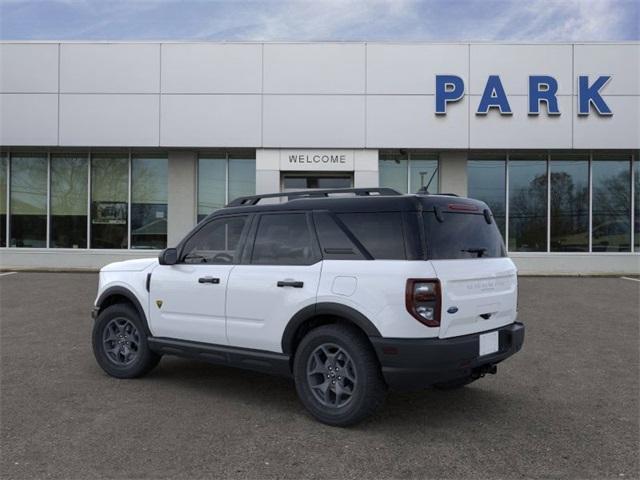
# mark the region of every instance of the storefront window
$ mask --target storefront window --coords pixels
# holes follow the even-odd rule
[[[50,178],[51,182],[50,219],[50,248],[87,248],[87,200],[88,178],[88,164],[87,155],[55,155],[51,157]]]
[[[614,251],[630,251],[630,213],[631,199],[630,156],[622,154],[599,154],[593,156],[592,169],[592,189],[593,193],[592,218],[592,248],[593,252]]]
[[[255,154],[252,150],[251,152],[235,152],[203,155],[198,161],[198,222],[214,211],[224,207],[230,201],[241,196],[255,195],[255,179],[256,175]]]
[[[396,151],[382,151],[379,156],[379,183],[380,187],[391,188],[402,193],[416,193],[423,187],[428,187],[428,191],[432,193],[438,192],[438,160],[435,154],[428,153]]]
[[[547,167],[546,154],[532,154],[517,154],[510,156],[509,169],[509,236],[508,243],[510,251],[547,251]]]
[[[479,155],[471,155],[467,164],[468,186],[468,196],[482,201],[486,203],[492,211],[496,223],[504,239],[505,236],[506,174],[506,163],[504,159],[496,159],[500,154],[487,156]]]
[[[429,192],[438,192],[438,162],[437,157],[431,154],[410,153],[409,160],[409,174],[410,184],[409,193],[417,193],[421,188],[426,187]]]
[[[6,238],[7,200],[7,177],[8,159],[6,154],[0,154],[0,247],[6,247]]]
[[[230,154],[228,166],[229,171],[228,180],[228,202],[240,197],[255,194],[255,184],[256,170],[255,159],[250,157],[254,155],[240,154]]]
[[[398,152],[381,152],[379,158],[379,183],[380,187],[384,187],[391,188],[402,193],[407,193],[408,181],[408,155]]]
[[[226,203],[226,156],[220,156],[218,157],[209,157],[199,158],[198,165],[198,222],[214,211],[223,207]]]
[[[161,249],[166,248],[167,240],[167,213],[168,191],[168,161],[166,157],[155,156],[151,157],[132,157],[131,176],[131,248],[146,249]]]
[[[21,154],[11,156],[11,171],[10,228],[10,247],[46,247],[47,213],[47,157],[43,155],[29,155]]]
[[[128,194],[129,160],[127,156],[105,155],[94,155],[91,160],[91,248],[105,248],[122,249],[127,248]]]
[[[588,230],[589,216],[588,155],[584,154],[551,155],[550,172],[551,189],[550,194],[550,250],[562,252],[586,252],[589,248]]]

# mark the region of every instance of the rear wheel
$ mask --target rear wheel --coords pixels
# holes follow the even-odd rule
[[[99,314],[94,324],[92,339],[94,355],[98,363],[105,372],[114,377],[121,378],[132,378],[144,375],[156,366],[160,360],[160,356],[149,349],[143,323],[134,308],[126,304],[116,304],[108,307]]]
[[[294,361],[294,374],[297,392],[303,404],[315,418],[324,423],[336,426],[347,426],[352,425],[371,415],[383,404],[386,392],[386,387],[375,354],[365,336],[353,326],[331,324],[319,327],[309,332],[302,340],[297,350]]]

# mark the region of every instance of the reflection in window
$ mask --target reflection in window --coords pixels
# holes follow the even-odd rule
[[[634,241],[635,247],[633,251],[640,252],[640,158],[637,158],[640,152],[636,152],[634,164],[634,203],[635,207],[634,220]]]
[[[253,151],[251,155],[246,155],[238,154],[236,155],[230,154],[228,167],[229,171],[228,180],[228,202],[240,197],[255,194],[255,184],[256,170],[255,159],[249,157],[254,156]]]
[[[506,196],[505,191],[506,187],[505,164],[505,160],[496,160],[497,155],[492,155],[493,159],[486,157],[484,159],[478,155],[473,155],[467,164],[468,186],[468,196],[482,201],[486,203],[492,211],[496,223],[503,238],[505,237],[505,212]]]
[[[51,166],[50,243],[50,247],[57,248],[87,248],[87,203],[88,161],[86,155],[56,155],[51,157]]]
[[[509,164],[509,250],[514,251],[546,251],[547,201],[547,170],[546,155],[526,154],[524,155],[513,155]]]
[[[0,154],[0,247],[6,247],[6,237],[7,201],[7,177],[8,159],[5,154]]]
[[[302,213],[288,214],[261,215],[256,233],[251,260],[251,264],[268,265],[307,265],[313,263],[314,257],[313,240],[307,222],[306,215]]]
[[[428,186],[428,191],[434,193],[439,191],[438,186],[438,160],[434,155],[426,154],[410,153],[409,172],[410,186],[409,193],[416,193],[422,188]]]
[[[612,154],[614,155],[595,155],[592,164],[592,188],[593,192],[592,215],[592,248],[593,252],[612,251],[630,251],[630,207],[631,203],[630,178],[630,164],[628,156]]]
[[[11,237],[10,246],[15,247],[46,247],[47,199],[47,157],[38,155],[11,155],[11,178],[10,233]]]
[[[406,153],[403,151],[382,151],[379,156],[379,183],[380,187],[392,188],[402,193],[416,193],[423,187],[428,186],[429,192],[434,193],[439,191],[438,186],[438,160],[436,155],[429,153],[412,152]]]
[[[211,213],[223,207],[230,201],[238,197],[255,194],[255,152],[240,152],[228,154],[223,153],[217,154],[209,154],[198,159],[198,210],[197,218],[199,222]]]
[[[572,252],[587,252],[589,247],[588,232],[589,189],[588,184],[588,156],[580,154],[569,154],[552,156],[550,166],[551,189],[550,226],[551,251]]]
[[[379,158],[379,183],[380,187],[384,187],[391,188],[402,193],[407,193],[408,179],[408,155],[397,152],[381,152]]]
[[[241,235],[247,220],[247,216],[235,216],[210,221],[187,240],[183,248],[182,255],[183,255],[182,262],[189,264],[228,264],[237,263],[238,259],[238,248]]]
[[[127,248],[128,192],[128,184],[129,164],[128,157],[111,155],[94,155],[91,160],[91,248],[107,248],[120,249]]]
[[[132,158],[131,174],[131,248],[148,249],[161,249],[166,248],[167,240],[167,212],[168,190],[168,159],[163,157],[136,157]]]

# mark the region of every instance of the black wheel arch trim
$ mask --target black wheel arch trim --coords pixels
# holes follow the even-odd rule
[[[292,354],[294,349],[294,343],[298,329],[307,321],[314,317],[323,315],[343,318],[359,327],[368,337],[382,337],[379,331],[367,317],[357,310],[343,304],[331,302],[320,302],[303,308],[294,315],[289,321],[283,334],[281,343],[282,351],[286,354]]]
[[[100,296],[96,302],[96,306],[100,312],[101,311],[103,302],[110,297],[117,295],[118,296],[122,296],[131,302],[139,315],[142,322],[145,333],[148,337],[152,335],[151,334],[146,316],[141,304],[136,295],[130,290],[121,286],[114,286],[106,289]]]

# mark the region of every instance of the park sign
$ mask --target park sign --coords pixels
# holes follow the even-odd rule
[[[528,115],[535,116],[540,114],[540,105],[545,103],[547,115],[556,116],[561,114],[557,98],[558,82],[554,77],[546,75],[530,75],[529,79],[528,98]],[[611,116],[614,114],[602,97],[600,92],[611,79],[611,75],[602,75],[591,81],[588,75],[578,75],[577,114],[581,116],[586,116],[590,114],[592,106],[600,116]],[[475,113],[479,116],[486,115],[493,109],[497,110],[501,115],[512,115],[512,111],[504,88],[499,75],[489,75]],[[447,104],[456,102],[462,99],[465,92],[464,80],[460,77],[455,75],[436,75],[435,110],[435,115],[447,115]]]

